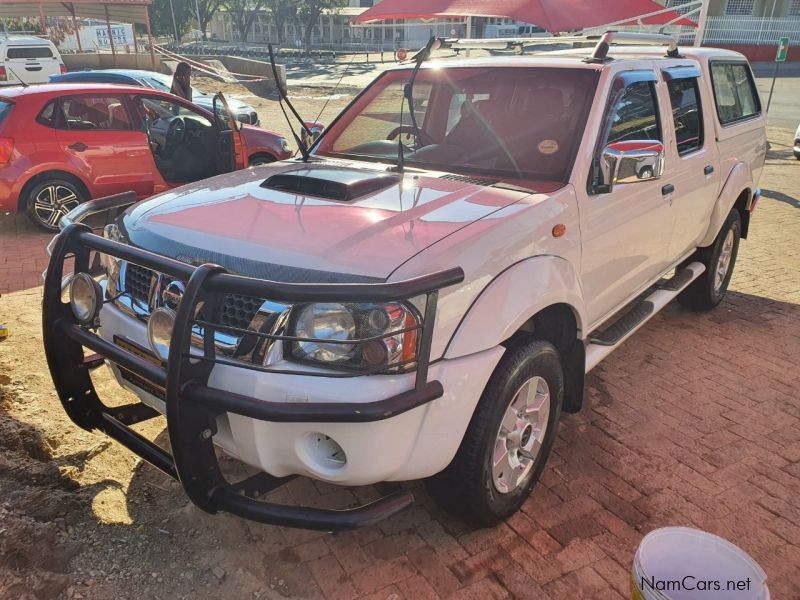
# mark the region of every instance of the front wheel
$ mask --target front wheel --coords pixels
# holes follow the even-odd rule
[[[563,373],[558,352],[552,344],[534,339],[510,348],[494,372],[478,404],[456,456],[447,468],[426,482],[429,491],[434,499],[447,510],[469,521],[486,526],[494,525],[516,512],[526,500],[543,469],[556,436],[563,398]]]
[[[40,182],[31,188],[25,200],[29,218],[38,227],[46,231],[59,231],[58,224],[62,217],[83,202],[88,200],[80,189],[72,182],[65,179],[54,178]]]
[[[699,261],[705,265],[706,271],[691,284],[678,296],[678,300],[683,306],[696,310],[710,310],[720,303],[726,292],[735,266],[741,235],[741,216],[735,207],[729,214],[713,244],[705,248],[698,249],[696,253],[685,262]]]
[[[269,164],[276,161],[276,159],[270,155],[266,154],[256,154],[249,159],[249,167],[264,165]]]

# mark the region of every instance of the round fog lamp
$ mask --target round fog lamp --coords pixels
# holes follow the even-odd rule
[[[95,320],[102,305],[102,288],[91,276],[86,273],[78,273],[73,277],[69,283],[69,300],[72,311],[77,320],[83,325],[91,325]]]
[[[175,320],[175,312],[170,309],[161,307],[155,310],[150,316],[147,327],[147,331],[148,341],[152,350],[161,360],[166,361],[168,358],[170,343]]]

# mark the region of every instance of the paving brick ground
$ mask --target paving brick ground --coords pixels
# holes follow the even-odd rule
[[[401,599],[439,598],[476,599],[496,598],[615,599],[629,597],[629,574],[634,551],[645,532],[666,525],[696,526],[728,538],[749,552],[766,570],[774,599],[800,598],[800,391],[800,279],[798,275],[800,238],[800,164],[789,159],[785,145],[776,144],[762,184],[766,192],[752,224],[751,239],[743,244],[731,290],[723,304],[712,312],[699,315],[671,305],[589,376],[584,411],[563,419],[554,452],[541,481],[522,511],[498,527],[474,532],[436,509],[419,486],[417,505],[375,527],[335,536],[245,524],[228,517],[215,517],[222,545],[214,551],[233,582],[247,562],[236,563],[224,548],[240,543],[244,532],[272,590],[298,597]],[[3,293],[38,285],[45,258],[41,249],[46,239],[15,218],[0,219],[0,289]],[[281,497],[302,502],[344,504],[353,499],[350,492],[300,478],[278,492]],[[227,526],[239,533],[220,534]]]

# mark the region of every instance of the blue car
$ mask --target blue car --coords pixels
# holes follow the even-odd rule
[[[51,83],[103,83],[133,85],[147,87],[161,91],[170,92],[172,81],[170,76],[153,71],[125,69],[90,70],[71,72],[59,75],[51,75],[49,79]],[[239,122],[256,126],[260,124],[258,114],[252,106],[230,97],[228,101],[229,107]],[[193,103],[213,113],[213,94],[201,91],[193,86]]]

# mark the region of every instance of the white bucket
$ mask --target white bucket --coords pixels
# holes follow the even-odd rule
[[[633,600],[769,600],[770,596],[766,583],[766,574],[750,556],[738,547],[715,535],[695,529],[682,527],[669,527],[652,531],[643,538],[634,558],[631,587]]]

